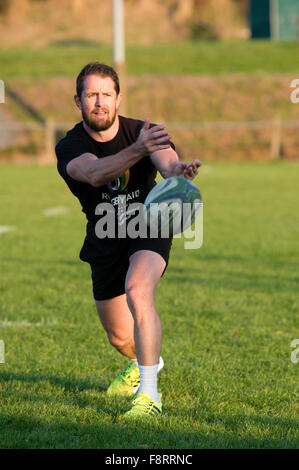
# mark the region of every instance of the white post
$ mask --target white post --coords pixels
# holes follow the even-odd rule
[[[272,40],[279,40],[279,0],[270,0],[270,35]]]
[[[123,64],[125,61],[125,57],[124,24],[124,15],[123,0],[113,0],[113,26],[114,48],[114,64]]]
[[[117,72],[119,77],[120,85],[121,90],[124,95],[122,100],[121,109],[123,114],[126,114],[126,91],[125,68],[125,44],[124,21],[124,7],[123,0],[113,0],[113,45],[114,43],[113,52],[113,58],[114,66]]]

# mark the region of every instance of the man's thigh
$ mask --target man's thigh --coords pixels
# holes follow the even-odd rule
[[[140,250],[131,255],[129,261],[129,266],[126,278],[126,291],[130,296],[130,290],[133,288],[152,297],[166,266],[166,261],[157,253],[145,250]],[[134,323],[132,314],[128,306],[126,293],[106,300],[95,300],[99,317],[102,324],[107,333],[119,337],[126,337],[133,335]]]
[[[146,263],[154,263],[152,268],[156,268],[156,258],[158,261],[158,271],[161,260],[164,267],[162,274],[163,275],[168,263],[170,250],[171,249],[172,239],[134,239],[123,245],[122,249],[118,249],[114,255],[109,258],[109,262],[95,264],[91,264],[94,299],[98,301],[110,300],[120,296],[125,293],[125,283],[128,278],[128,270],[130,279],[135,271],[141,274],[140,280],[145,279],[151,266],[146,266]],[[140,257],[137,253],[144,253],[148,252],[148,257]],[[155,277],[156,271],[149,273]],[[159,271],[156,278],[161,278]]]
[[[138,288],[154,292],[165,269],[166,265],[165,259],[159,254],[153,251],[145,250],[139,250],[130,256],[129,261],[129,267],[126,278],[125,287],[127,294],[128,294],[131,288]]]

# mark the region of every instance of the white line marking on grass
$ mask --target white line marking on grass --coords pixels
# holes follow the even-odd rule
[[[0,226],[0,234],[6,233],[12,231],[16,229],[16,227],[12,226]]]
[[[45,209],[43,212],[44,215],[47,216],[53,216],[65,214],[70,211],[69,210],[69,209],[65,207],[52,207],[54,208]]]
[[[16,320],[17,321],[11,321],[7,319],[3,319],[0,323],[0,328],[4,328],[11,327],[15,328],[28,327],[45,327],[57,325],[57,320],[53,319],[54,320],[49,320],[41,319],[41,321],[37,322],[31,322],[25,319],[20,321]]]

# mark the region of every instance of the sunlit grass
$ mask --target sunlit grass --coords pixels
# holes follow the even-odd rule
[[[174,44],[159,44],[146,46],[128,45],[126,49],[127,67],[127,73],[132,74],[210,74],[216,75],[231,73],[251,73],[255,72],[268,73],[283,73],[298,72],[298,63],[297,59],[299,50],[298,42],[242,41],[199,41],[197,42],[185,42]],[[23,48],[16,48],[0,49],[1,79],[18,78],[25,77],[42,78],[58,76],[74,76],[87,62],[95,60],[112,64],[112,47],[100,44],[96,46],[49,46],[35,49]]]
[[[119,417],[130,405],[129,401],[107,399],[105,391],[110,382],[127,363],[108,343],[97,317],[92,297],[89,267],[77,259],[84,235],[85,222],[78,203],[69,192],[53,167],[22,166],[1,166],[0,187],[1,205],[1,225],[14,225],[16,231],[0,235],[1,282],[0,287],[0,338],[5,342],[6,362],[0,365],[0,444],[2,448],[292,448],[298,448],[298,416],[296,406],[296,395],[299,364],[291,363],[291,341],[298,336],[298,220],[297,195],[298,165],[281,162],[273,163],[213,164],[203,165],[197,181],[204,199],[204,244],[200,250],[184,250],[184,240],[175,240],[168,269],[158,289],[157,306],[163,324],[163,353],[165,367],[160,376],[159,383],[167,413],[160,421],[138,426],[123,423]],[[68,213],[50,217],[44,216],[44,209],[66,206]]]

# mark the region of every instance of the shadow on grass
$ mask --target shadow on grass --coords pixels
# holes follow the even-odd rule
[[[295,433],[298,424],[297,420],[278,417],[236,414],[230,416],[217,414],[205,407],[203,411],[179,406],[174,403],[166,408],[166,414],[156,420],[144,423],[132,423],[122,420],[121,416],[130,405],[130,400],[109,399],[105,394],[87,396],[79,393],[88,390],[103,392],[108,385],[102,382],[41,374],[30,374],[10,372],[0,372],[0,383],[17,381],[35,383],[46,381],[63,388],[67,393],[62,395],[29,393],[25,391],[15,391],[16,403],[14,410],[0,412],[0,440],[2,448],[84,448],[129,449],[162,449],[243,448],[299,448]],[[34,409],[30,410],[30,403],[40,403],[40,416],[34,417]],[[4,403],[7,392],[6,390],[2,392],[2,402]],[[64,407],[60,414],[59,403]],[[50,409],[54,405],[56,409]],[[261,437],[255,437],[258,433]]]
[[[92,409],[101,415],[111,416],[114,420],[123,412],[129,409],[130,401],[126,398],[108,398],[105,393],[109,384],[107,383],[89,380],[83,380],[67,377],[61,377],[53,375],[30,374],[6,372],[0,372],[0,383],[17,381],[25,383],[35,383],[48,382],[52,385],[62,388],[63,393],[55,394],[55,391],[36,394],[24,391],[14,391],[14,395],[17,396],[18,400],[24,403],[41,403],[42,407],[60,404],[81,409]],[[93,391],[98,392],[98,396],[87,396],[81,393],[85,391]],[[2,391],[2,398],[10,396],[6,391]]]
[[[145,423],[132,423],[122,420],[121,416],[130,407],[130,399],[110,399],[104,394],[88,396],[79,393],[88,390],[103,392],[107,385],[102,382],[41,374],[30,374],[10,372],[0,372],[0,383],[17,381],[35,383],[46,381],[63,388],[67,393],[56,395],[50,393],[38,394],[18,390],[13,393],[16,399],[16,405],[8,412],[0,411],[0,440],[2,448],[86,448],[119,449],[201,449],[205,448],[222,449],[232,449],[299,448],[298,440],[295,435],[298,424],[296,420],[276,416],[235,414],[229,416],[225,414],[216,414],[205,405],[203,410],[178,406],[178,402],[167,405],[165,415]],[[30,403],[40,403],[39,416],[35,417],[36,408],[30,409]],[[5,398],[8,393],[5,389],[2,393],[2,403],[5,404]],[[60,403],[63,408],[61,413],[59,407]]]
[[[212,425],[216,423],[221,423],[230,432],[234,431],[239,434],[249,425],[256,425],[260,430],[264,427],[278,427],[287,432],[293,429],[294,439],[295,440],[296,431],[298,435],[298,429],[299,419],[287,418],[275,416],[268,416],[263,412],[259,415],[240,414],[240,413],[228,415],[228,414],[215,413],[214,409],[210,407],[207,403],[203,401],[202,405],[196,409],[195,406],[187,408],[168,407],[168,412],[180,420],[185,419],[189,419],[194,420],[194,416],[196,413],[198,419]],[[299,442],[297,437],[297,443],[299,448]]]
[[[230,428],[228,422],[226,431],[218,431],[214,429],[202,431],[196,426],[183,429],[180,422],[166,417],[148,422],[129,423],[119,418],[116,422],[107,421],[101,413],[98,419],[94,418],[96,422],[90,424],[90,419],[82,416],[78,423],[78,416],[74,417],[51,416],[35,418],[31,416],[16,416],[1,411],[0,416],[1,427],[0,432],[2,448],[56,448],[69,449],[82,448],[115,449],[205,449],[287,449],[298,448],[298,441],[285,437],[263,437],[257,438],[250,436],[250,431],[245,437],[240,437],[240,430],[236,431]],[[250,421],[258,428],[261,423],[265,424],[265,419],[261,420],[258,416],[246,416],[246,422]],[[267,418],[267,424],[271,426],[284,425],[284,421],[278,418]],[[244,416],[238,416],[242,423]],[[246,434],[243,428],[242,435]]]
[[[44,381],[50,382],[51,384],[56,386],[63,387],[66,391],[73,392],[88,390],[103,391],[107,389],[107,385],[103,382],[93,381],[88,379],[86,380],[79,380],[74,378],[66,377],[61,377],[54,375],[31,374],[8,372],[2,371],[4,372],[0,372],[0,383],[4,383],[2,382],[5,381],[9,382],[14,380],[29,383],[38,383]]]

